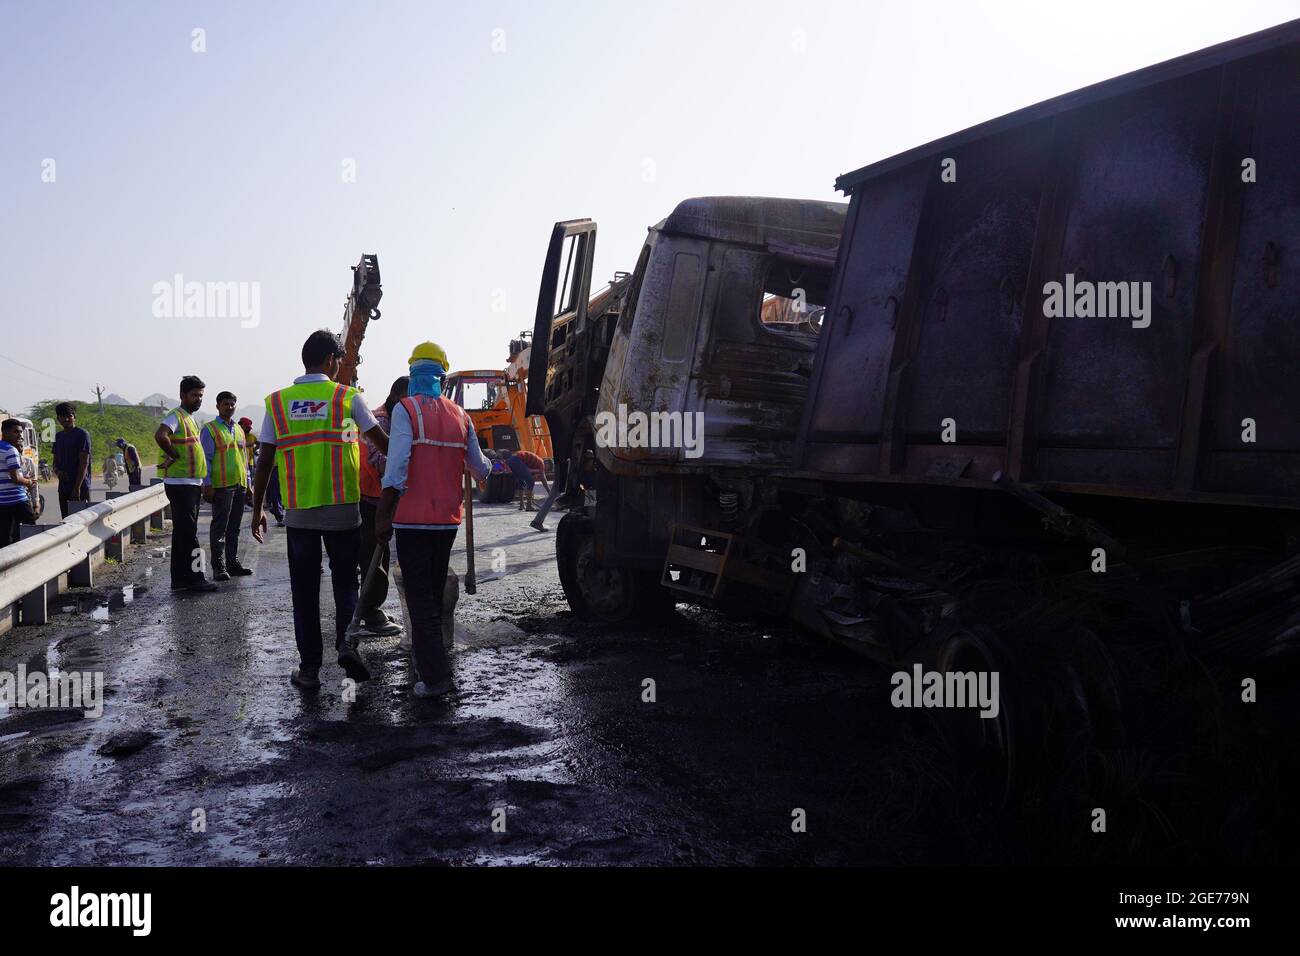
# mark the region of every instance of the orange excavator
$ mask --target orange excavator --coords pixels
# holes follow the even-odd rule
[[[531,332],[526,332],[510,342],[510,356],[505,370],[466,370],[449,373],[445,381],[446,395],[466,410],[473,422],[480,446],[506,455],[514,451],[529,451],[544,461],[543,475],[549,479],[554,473],[553,449],[549,429],[543,415],[526,415],[527,383]],[[485,482],[480,483],[480,500],[486,503],[509,501],[514,493],[513,473],[494,471]]]
[[[369,323],[382,317],[378,305],[383,295],[377,254],[363,254],[358,265],[353,266],[353,287],[345,303],[344,326],[341,336],[343,342],[344,354],[336,380],[347,385],[357,386],[357,369],[361,363],[360,350]]]

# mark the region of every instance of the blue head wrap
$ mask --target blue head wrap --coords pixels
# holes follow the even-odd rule
[[[423,394],[436,398],[441,396],[441,380],[447,371],[437,362],[431,359],[420,359],[410,364],[410,376],[408,388],[408,396],[414,396]]]

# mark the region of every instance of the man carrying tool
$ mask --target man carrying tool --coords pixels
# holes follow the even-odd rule
[[[191,415],[201,407],[205,385],[197,376],[189,375],[181,379],[179,387],[180,405],[166,416],[153,436],[162,453],[157,470],[163,479],[167,498],[171,508],[173,525],[171,555],[171,586],[173,590],[216,591],[216,585],[208,581],[194,563],[201,554],[197,537],[197,528],[202,482],[206,472],[206,463],[199,444],[199,429]]]
[[[361,515],[360,548],[360,567],[363,577],[369,570],[376,547],[382,549],[379,562],[370,576],[363,579],[360,595],[360,622],[367,632],[383,637],[402,633],[402,626],[387,616],[383,608],[389,590],[389,550],[387,542],[377,542],[374,534],[375,518],[382,492],[381,483],[386,463],[385,454],[367,439],[362,448],[360,484],[360,511]],[[375,417],[385,432],[389,434],[392,409],[407,395],[408,377],[402,376],[393,382],[384,405],[374,410]]]
[[[253,571],[243,566],[238,559],[239,534],[248,482],[245,435],[242,429],[232,420],[238,397],[228,391],[221,391],[217,397],[218,417],[203,427],[200,438],[208,472],[203,481],[203,497],[212,507],[209,542],[214,581],[227,581],[233,576],[249,576]]]
[[[394,407],[382,495],[375,519],[375,540],[385,543],[396,528],[396,545],[411,622],[412,649],[418,677],[413,693],[420,698],[438,698],[454,690],[450,666],[442,640],[443,595],[451,549],[464,514],[463,478],[466,467],[481,480],[492,470],[481,451],[469,417],[461,407],[441,395],[442,381],[449,364],[444,350],[430,341],[416,346],[410,358],[409,394]]]
[[[320,575],[322,544],[329,558],[335,608],[337,660],[352,680],[366,680],[371,675],[346,634],[358,602],[360,433],[366,435],[381,451],[388,451],[388,439],[356,388],[332,381],[339,369],[342,348],[336,335],[324,329],[311,333],[300,353],[305,372],[290,386],[268,395],[259,443],[260,449],[254,479],[252,526],[254,538],[262,543],[267,528],[263,506],[273,467],[278,467],[280,488],[287,508],[288,550],[295,637],[302,665],[291,673],[291,681],[302,689],[318,689],[323,653],[320,614]]]

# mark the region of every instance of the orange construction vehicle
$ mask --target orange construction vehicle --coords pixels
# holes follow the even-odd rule
[[[527,385],[530,332],[510,342],[510,358],[505,370],[466,370],[449,373],[445,380],[445,391],[448,397],[467,410],[473,423],[481,447],[507,454],[520,450],[531,452],[543,460],[545,477],[550,478],[554,472],[553,452],[550,433],[544,416],[526,414]],[[494,471],[485,482],[480,482],[480,500],[487,503],[511,500],[514,494],[514,479],[512,473]]]

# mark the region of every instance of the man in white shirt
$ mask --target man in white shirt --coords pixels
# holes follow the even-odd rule
[[[202,452],[198,427],[191,415],[201,407],[205,385],[197,376],[189,375],[180,380],[180,405],[166,416],[155,432],[155,440],[162,452],[158,467],[172,512],[171,585],[173,590],[218,591],[216,584],[207,581],[202,571],[203,562],[197,536],[198,513],[203,479],[206,474],[206,461]]]

